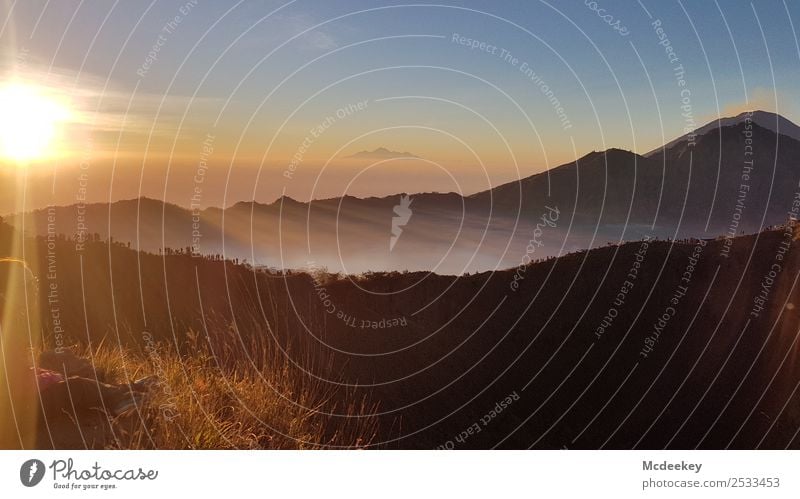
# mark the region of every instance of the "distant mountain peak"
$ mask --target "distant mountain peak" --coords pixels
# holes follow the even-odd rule
[[[304,203],[293,198],[287,195],[282,195],[274,201],[264,206],[269,206],[278,207],[282,205],[285,206],[294,206],[304,204]],[[260,204],[254,201],[252,202],[256,204]]]
[[[371,151],[365,150],[346,157],[348,158],[359,159],[381,159],[404,158],[419,158],[419,157],[409,152],[403,152],[393,151],[383,147],[379,147]]]
[[[743,123],[749,118],[754,124],[778,134],[784,135],[800,141],[800,127],[786,118],[778,114],[761,110],[755,110],[751,111],[746,111],[734,116],[716,119],[695,130],[694,133],[698,138],[703,135],[719,128],[734,126]],[[646,157],[651,157],[682,142],[687,140],[688,134],[679,137],[662,146],[643,155]]]

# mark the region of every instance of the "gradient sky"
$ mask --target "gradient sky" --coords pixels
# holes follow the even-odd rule
[[[436,5],[383,1],[214,2],[199,0],[140,2],[25,0],[5,3],[1,37],[3,80],[20,79],[64,95],[73,110],[73,120],[64,124],[57,156],[22,168],[6,163],[0,175],[7,200],[0,213],[18,206],[20,176],[27,186],[26,207],[75,202],[81,161],[88,174],[88,200],[102,201],[146,195],[189,206],[193,193],[203,207],[254,199],[268,202],[285,193],[302,200],[348,194],[361,196],[423,191],[458,191],[468,194],[554,167],[594,150],[618,147],[644,153],[684,133],[681,88],[688,89],[691,116],[698,127],[713,119],[751,109],[775,111],[800,123],[796,101],[800,69],[800,51],[793,24],[800,24],[798,2],[603,0],[597,2],[481,1],[446,2]],[[354,153],[379,147],[410,152],[423,159],[387,161],[345,158]],[[680,61],[670,62],[653,24],[659,23]],[[474,49],[454,41],[454,33],[497,49]],[[683,64],[685,87],[679,87],[674,69]],[[149,52],[158,44],[157,60],[144,64]],[[539,77],[535,82],[524,70],[526,66]],[[294,172],[286,173],[294,157]],[[557,113],[553,99],[564,109]]]

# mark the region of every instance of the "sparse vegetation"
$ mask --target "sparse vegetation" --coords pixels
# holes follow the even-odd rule
[[[606,405],[609,386],[616,386],[629,373],[653,327],[669,303],[689,264],[694,266],[692,283],[647,359],[640,362],[632,389],[621,391],[575,446],[591,449],[601,444],[643,395],[652,398],[607,447],[630,448],[641,437],[640,448],[663,448],[672,419],[661,418],[649,431],[666,394],[683,383],[686,369],[661,370],[671,358],[692,370],[692,383],[708,388],[707,409],[694,411],[693,428],[708,428],[723,408],[728,421],[747,422],[730,447],[792,448],[800,409],[789,397],[797,382],[797,365],[783,361],[796,342],[798,289],[792,284],[800,266],[797,241],[780,228],[733,239],[729,258],[719,256],[724,240],[710,240],[696,264],[692,263],[695,240],[652,240],[636,277],[635,288],[616,309],[613,324],[602,324],[638,256],[640,241],[586,250],[529,264],[518,292],[508,293],[513,271],[484,272],[458,278],[424,273],[371,273],[353,280],[325,273],[273,272],[185,254],[155,255],[100,241],[88,242],[79,256],[67,239],[55,241],[59,323],[69,344],[85,345],[82,353],[117,383],[156,373],[163,381],[140,413],[110,421],[101,413],[47,420],[38,444],[45,448],[317,448],[336,447],[435,448],[481,418],[498,400],[531,383],[524,396],[487,430],[469,440],[467,447],[484,448],[497,444],[498,435],[510,435],[502,446],[554,448],[576,437],[592,412]],[[3,326],[18,320],[20,332],[38,314],[46,345],[52,346],[55,333],[48,290],[54,281],[42,278],[23,287],[23,275],[43,276],[48,264],[44,239],[27,238],[30,273],[15,265],[0,266],[0,279],[17,285],[5,292],[18,300]],[[787,252],[765,308],[743,336],[740,331],[779,249]],[[748,355],[765,348],[772,354],[759,357],[735,403],[728,403],[719,387],[739,382],[742,366],[754,362]],[[697,401],[692,392],[680,391],[668,407],[673,414],[691,414]],[[725,425],[702,444],[709,449],[727,445],[736,430]],[[696,445],[698,436],[687,430],[672,446]],[[405,324],[375,329],[366,325],[403,317]],[[572,407],[547,434],[541,434],[558,411]],[[538,409],[562,385],[549,413]],[[771,389],[754,414],[750,411],[766,385]],[[726,349],[737,340],[737,358],[727,363]],[[4,337],[18,340],[24,350],[28,335],[10,334]],[[609,357],[614,359],[597,379],[597,371]],[[316,284],[324,282],[325,299],[320,299]],[[585,357],[585,368],[569,371]],[[17,248],[3,254],[18,257]],[[547,364],[557,352],[559,361]],[[27,293],[27,315],[22,293]]]
[[[346,406],[336,402],[348,398],[339,396],[309,377],[299,375],[286,359],[262,342],[251,340],[245,348],[220,348],[222,344],[241,345],[232,328],[215,331],[213,338],[189,333],[189,349],[195,352],[191,355],[179,355],[173,347],[163,343],[149,343],[142,352],[105,345],[82,352],[110,382],[124,384],[146,375],[158,375],[160,383],[152,388],[140,411],[113,420],[98,411],[88,415],[63,415],[50,418],[50,433],[43,429],[39,438],[42,447],[96,447],[132,449],[275,449],[361,448],[371,444],[377,430],[377,422],[367,401],[351,398]],[[340,417],[330,417],[327,413],[339,413]]]

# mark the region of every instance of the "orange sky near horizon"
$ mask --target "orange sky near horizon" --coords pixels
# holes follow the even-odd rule
[[[229,205],[241,200],[272,201],[284,193],[301,200],[342,195],[379,196],[402,192],[452,191],[470,194],[571,162],[592,151],[619,148],[645,153],[684,134],[687,128],[748,109],[775,111],[790,119],[799,116],[794,105],[796,52],[788,37],[792,35],[781,6],[758,6],[769,25],[764,38],[749,9],[659,6],[661,34],[634,4],[629,34],[620,37],[580,3],[555,9],[525,2],[514,9],[515,22],[481,10],[450,6],[384,6],[349,10],[348,3],[292,4],[272,15],[256,3],[231,9],[211,2],[183,14],[178,6],[160,2],[151,9],[133,2],[110,5],[53,4],[32,0],[15,4],[0,37],[0,97],[17,104],[19,93],[3,92],[2,85],[15,85],[38,94],[13,115],[0,119],[6,141],[0,159],[0,212],[14,211],[24,198],[26,208],[74,203],[81,188],[89,201],[100,202],[144,195],[187,206],[200,189],[201,206]],[[419,160],[357,160],[346,156],[380,148],[414,154]],[[703,34],[721,42],[713,46],[698,43],[696,28],[684,19],[693,12]],[[733,35],[752,42],[746,52],[727,40]],[[665,36],[677,62],[665,51]],[[39,128],[52,134],[23,132]],[[178,14],[183,22],[168,24]]]

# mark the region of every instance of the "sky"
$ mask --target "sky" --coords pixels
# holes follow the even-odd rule
[[[145,195],[185,206],[227,206],[242,200],[269,202],[284,194],[303,200],[349,195],[380,196],[400,192],[450,191],[470,194],[571,162],[589,152],[615,147],[644,153],[714,119],[756,108],[775,112],[800,123],[796,99],[800,57],[795,25],[800,24],[800,4],[793,2],[609,0],[408,3],[393,1],[197,1],[4,1],[0,32],[2,83],[34,88],[69,112],[57,120],[47,113],[55,134],[46,151],[24,160],[0,156],[1,213],[50,205],[115,200]],[[27,113],[13,105],[0,127],[20,135],[17,116]],[[380,148],[413,154],[414,158],[375,154],[347,157]],[[33,112],[25,124],[36,129],[42,121]]]

